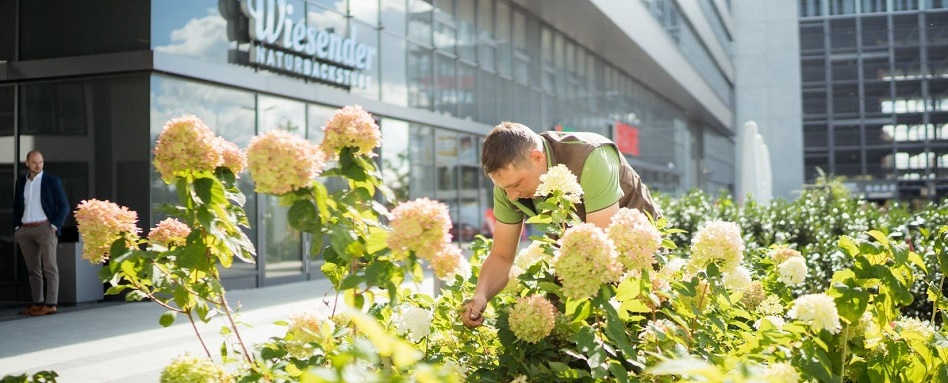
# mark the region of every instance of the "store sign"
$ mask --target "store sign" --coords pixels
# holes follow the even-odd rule
[[[618,148],[621,153],[633,156],[640,156],[639,145],[639,129],[631,125],[616,121],[614,124],[614,132],[615,142]]]
[[[285,0],[240,0],[240,11],[249,21],[248,29],[251,45],[249,54],[238,58],[239,63],[304,78],[313,79],[349,88],[367,88],[372,80],[364,71],[371,70],[373,60],[377,53],[377,48],[356,41],[355,29],[350,37],[344,37],[328,30],[320,30],[306,23],[305,17],[300,17],[294,21],[295,8]]]

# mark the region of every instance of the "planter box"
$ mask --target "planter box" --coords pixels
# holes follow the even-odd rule
[[[57,257],[59,273],[59,303],[73,304],[95,302],[104,299],[104,287],[98,276],[98,272],[102,268],[101,264],[94,265],[82,258],[82,242],[59,242],[57,250]]]

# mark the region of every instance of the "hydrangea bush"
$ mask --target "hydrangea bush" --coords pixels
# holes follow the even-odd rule
[[[694,210],[666,202],[666,216],[655,219],[635,210],[621,209],[607,228],[579,222],[574,209],[583,192],[567,169],[556,167],[540,180],[538,214],[526,220],[544,232],[518,255],[506,288],[488,304],[485,326],[468,330],[458,320],[464,299],[472,295],[479,267],[489,251],[490,240],[478,236],[465,254],[450,238],[451,224],[446,205],[432,200],[396,201],[382,182],[373,158],[381,137],[374,119],[360,107],[345,107],[325,123],[326,140],[319,146],[277,131],[253,139],[245,159],[192,116],[170,121],[155,150],[155,165],[165,181],[175,185],[179,199],[173,219],[160,222],[144,239],[137,232],[134,213],[106,201],[85,201],[75,213],[92,261],[108,260],[101,277],[112,284],[109,293],[127,292],[128,299],[150,298],[169,310],[158,321],[167,326],[180,314],[194,322],[224,315],[234,336],[213,355],[205,344],[206,358],[182,357],[166,369],[167,382],[189,371],[240,381],[378,382],[669,381],[931,381],[948,379],[948,343],[941,325],[948,302],[942,293],[948,228],[920,232],[925,246],[916,248],[888,226],[877,232],[863,220],[857,233],[817,233],[812,226],[780,235],[765,233],[793,217],[776,216],[753,202],[740,208],[725,199]],[[245,163],[260,192],[275,195],[287,207],[291,226],[312,236],[310,252],[325,259],[322,269],[340,297],[325,311],[300,311],[283,322],[287,331],[261,344],[243,344],[220,280],[219,267],[229,267],[235,256],[252,263],[255,251],[241,229],[247,222],[234,181]],[[423,279],[425,264],[443,283],[435,296],[405,287]],[[832,246],[815,255],[795,241],[810,235],[835,238]],[[909,316],[904,309],[918,302],[913,290],[928,285],[924,300],[932,317]],[[347,186],[331,193],[316,177],[337,177]],[[813,260],[833,253],[831,265]],[[207,363],[225,365],[226,369],[208,368]],[[195,140],[196,151],[181,140]]]

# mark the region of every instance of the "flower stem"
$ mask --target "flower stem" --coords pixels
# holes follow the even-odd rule
[[[253,361],[240,335],[237,327],[233,319],[232,313],[223,291],[222,290],[220,304],[225,308],[225,312],[236,337],[242,349],[247,360],[248,364],[252,365]]]
[[[848,324],[843,327],[842,331],[843,335],[842,340],[842,351],[840,365],[839,379],[839,383],[843,383],[846,363],[846,359],[848,351],[848,330],[849,326]]]
[[[931,325],[933,325],[934,327],[936,315],[938,311],[938,301],[941,299],[936,299],[933,303],[933,309],[931,321]],[[939,290],[938,288],[939,293],[943,298],[944,296],[944,286],[945,276],[943,275],[940,280],[939,285]]]
[[[194,331],[207,355],[209,359],[213,359],[209,350],[200,333],[199,332],[195,322],[192,315],[192,311],[189,310],[184,313],[186,313]]]

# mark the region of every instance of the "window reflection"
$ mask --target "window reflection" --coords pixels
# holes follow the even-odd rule
[[[412,143],[409,137],[409,124],[403,121],[387,118],[382,120],[381,129],[383,143],[381,154],[381,170],[384,183],[393,191],[396,201],[405,201],[409,199],[410,176],[409,147]]]
[[[236,47],[236,44],[228,40],[228,28],[236,29],[237,25],[244,16],[240,13],[239,2],[235,0],[224,0],[220,2],[212,0],[163,0],[151,2],[151,26],[152,46],[155,51],[188,57],[208,62],[219,63],[226,63],[228,59],[228,50]],[[222,15],[221,10],[233,13],[229,15]]]
[[[430,0],[409,0],[408,19],[408,37],[417,42],[429,46],[432,44],[432,19],[433,7]]]
[[[409,162],[412,170],[409,191],[409,198],[413,199],[421,197],[434,197],[435,178],[434,147],[434,130],[432,127],[415,124],[410,124],[410,143],[409,147],[410,157]]]
[[[402,38],[400,38],[383,31],[381,34],[382,38],[382,46],[385,48],[380,50],[380,61],[385,64],[380,66],[380,78],[382,93],[381,97],[384,102],[400,106],[408,106],[408,90],[406,50],[406,41]]]
[[[262,214],[263,243],[265,259],[265,278],[293,276],[301,273],[303,269],[301,233],[290,226],[288,216],[288,207],[280,206],[277,197],[268,195],[260,195]],[[301,137],[305,137],[306,117],[305,105],[300,102],[275,97],[263,96],[258,96],[258,115],[259,125],[258,129],[261,133],[271,130],[283,130]]]
[[[409,43],[408,62],[408,86],[409,106],[421,109],[426,109],[431,110],[432,106],[433,91],[432,86],[432,55],[431,50],[418,45]]]

